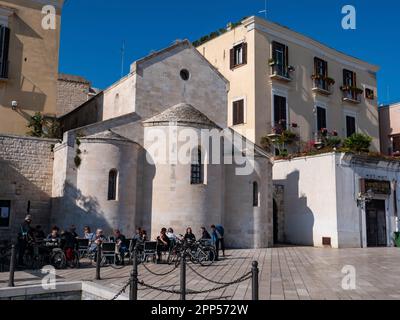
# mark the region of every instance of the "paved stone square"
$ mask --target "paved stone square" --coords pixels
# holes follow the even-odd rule
[[[400,250],[396,248],[352,249],[328,249],[305,247],[281,247],[277,248],[254,250],[232,250],[227,252],[227,258],[210,267],[204,267],[194,266],[196,270],[206,277],[218,282],[229,282],[240,277],[250,271],[252,261],[258,260],[260,268],[260,299],[265,300],[298,300],[343,299],[347,300],[374,299],[400,299]],[[205,300],[211,299],[226,300],[246,300],[251,299],[251,280],[213,292],[188,296],[188,299]],[[121,269],[105,268],[101,270],[102,280],[96,282],[116,292],[127,282],[131,269],[131,265]],[[145,270],[143,266],[139,266],[139,278],[148,284],[166,289],[179,290],[179,269],[165,276],[155,276]],[[80,281],[93,281],[96,270],[92,267],[85,267],[79,270],[73,269],[57,271],[57,281],[61,282]],[[178,295],[140,288],[139,295],[139,300],[178,300]],[[207,282],[187,269],[187,287],[197,291],[218,287],[218,285]],[[357,290],[342,290],[343,267],[348,265],[354,266],[356,271],[356,280]],[[16,272],[16,285],[20,286],[40,283],[42,275],[39,270],[34,272]],[[149,269],[157,273],[166,273],[174,267],[166,265],[158,265],[148,264]],[[6,286],[8,281],[8,274],[3,272],[0,276],[0,288]]]

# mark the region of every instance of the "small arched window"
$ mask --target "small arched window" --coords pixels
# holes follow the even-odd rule
[[[116,112],[120,112],[120,96],[118,92],[115,96],[114,101],[114,109]]]
[[[257,182],[253,182],[253,207],[258,207],[259,205],[259,189],[258,184]]]
[[[118,171],[114,169],[111,169],[109,173],[108,193],[108,200],[110,201],[117,200],[117,189]]]
[[[204,173],[202,161],[202,154],[201,147],[195,148],[197,149],[192,150],[191,161],[191,184],[194,185],[199,184],[203,184],[204,182]]]

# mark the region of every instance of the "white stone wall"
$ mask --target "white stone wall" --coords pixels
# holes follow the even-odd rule
[[[249,175],[239,175],[236,173],[237,165],[226,165],[225,192],[225,211],[223,220],[226,230],[226,245],[235,248],[263,248],[273,246],[272,211],[272,166],[268,158],[256,157],[253,166],[253,172]],[[259,207],[253,207],[253,182],[257,182],[259,189]]]
[[[104,92],[103,120],[106,120],[130,113],[135,112],[135,110],[136,79],[137,75],[135,74],[130,74],[118,82],[106,90]],[[145,93],[151,96],[151,91]]]
[[[329,154],[311,157],[294,159],[290,161],[275,161],[273,168],[273,182],[284,186],[286,239],[289,243],[303,245],[322,246],[322,238],[327,237],[331,238],[333,247],[338,247],[337,223],[336,170],[336,164],[335,157]]]
[[[33,217],[33,225],[41,225],[47,229],[50,220],[51,198],[53,159],[52,147],[56,142],[55,140],[1,135],[0,138],[0,200],[11,200],[11,224],[10,228],[0,229],[0,240],[14,240],[19,229],[19,226],[23,221],[27,213],[28,201],[30,201],[30,212]]]
[[[205,114],[213,121],[223,128],[227,128],[227,93],[228,87],[226,82],[210,67],[209,63],[198,54],[193,47],[178,47],[171,51],[161,55],[156,58],[140,64],[137,71],[136,90],[136,111],[144,120],[167,109],[179,103],[187,103],[193,105],[200,111]],[[180,76],[180,70],[187,69],[190,73],[190,79],[187,81],[182,80]]]
[[[62,227],[67,227],[73,223],[81,230],[86,224],[93,229],[102,228],[109,235],[116,227],[129,236],[132,236],[136,226],[136,213],[137,191],[138,186],[137,181],[138,156],[139,146],[130,142],[80,138],[82,143],[79,148],[82,152],[81,158],[82,162],[78,169],[73,160],[76,154],[76,145],[70,148],[65,144],[55,151],[57,159],[59,152],[62,159],[68,152],[68,160],[65,177],[61,175],[56,175],[57,180],[53,180],[54,194],[60,196],[54,199],[52,222]],[[108,184],[109,172],[115,168],[118,172],[117,201],[108,201]],[[57,170],[59,163],[54,169]]]
[[[284,185],[285,191],[285,204],[286,240],[290,243],[304,245],[322,246],[322,237],[331,237],[333,248],[354,248],[367,246],[366,213],[364,208],[357,206],[357,201],[360,191],[360,179],[368,179],[386,181],[391,181],[392,189],[396,188],[397,194],[397,200],[393,191],[390,196],[383,196],[375,195],[374,199],[385,200],[386,206],[387,243],[391,246],[393,233],[398,230],[398,219],[396,215],[394,202],[397,201],[398,209],[400,204],[399,197],[400,191],[398,182],[400,178],[399,163],[393,161],[375,160],[369,157],[354,162],[351,155],[330,153],[321,155],[295,159],[288,161],[276,161],[273,170],[274,183]]]
[[[364,208],[358,208],[356,205],[356,200],[360,191],[360,179],[370,179],[375,180],[390,181],[392,185],[392,189],[396,188],[397,200],[393,191],[390,196],[381,196],[375,195],[374,198],[384,200],[386,204],[386,215],[387,243],[391,246],[393,233],[399,230],[398,221],[395,211],[395,200],[397,203],[397,208],[400,208],[400,187],[398,183],[400,176],[400,163],[375,160],[371,159],[362,163],[350,163],[351,157],[345,155],[337,154],[336,160],[339,165],[337,171],[338,223],[339,247],[367,247],[366,213]]]
[[[199,237],[201,227],[204,226],[208,228],[213,224],[218,224],[222,222],[222,218],[224,201],[224,166],[217,164],[204,164],[204,184],[198,185],[191,185],[191,164],[171,164],[172,159],[168,158],[166,163],[161,163],[154,161],[153,169],[154,175],[147,176],[147,182],[152,184],[151,193],[144,196],[151,197],[152,201],[151,210],[151,230],[152,238],[155,238],[159,233],[162,227],[172,227],[176,233],[184,234],[186,228],[190,226],[195,234]],[[170,140],[171,136],[169,134],[170,127],[164,126],[157,127],[145,127],[145,137],[152,130],[162,130]],[[178,142],[177,146],[177,150],[183,150],[185,142]],[[187,127],[176,127],[178,136],[180,131]],[[145,143],[145,149],[151,146],[146,138]],[[196,129],[197,134],[200,136],[199,129]],[[192,148],[188,147],[188,151]]]

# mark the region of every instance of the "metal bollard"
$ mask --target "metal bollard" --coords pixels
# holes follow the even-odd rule
[[[181,261],[180,278],[180,283],[181,299],[179,300],[185,301],[186,299],[186,260],[185,253],[183,253],[181,257]]]
[[[138,292],[138,274],[137,255],[137,251],[135,248],[133,256],[133,268],[131,273],[130,282],[130,289],[129,300],[133,300],[134,301],[138,300],[137,294]]]
[[[101,261],[102,257],[101,248],[102,250],[101,244],[99,244],[97,245],[96,258],[96,280],[101,280],[100,272],[101,266]]]
[[[252,266],[252,300],[254,301],[258,301],[259,299],[259,272],[258,263],[257,261],[253,261]]]
[[[11,287],[15,287],[14,278],[15,273],[16,257],[16,249],[15,245],[12,245],[11,250],[10,270],[9,277],[9,281],[8,286]]]

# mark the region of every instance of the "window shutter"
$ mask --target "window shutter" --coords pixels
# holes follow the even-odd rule
[[[277,44],[274,40],[274,42],[272,42],[272,58],[275,62],[277,60],[276,49]]]
[[[314,57],[314,74],[317,75],[318,75],[318,60],[320,60],[316,57]]]
[[[285,46],[285,59],[286,67],[285,65],[286,69],[287,69],[289,65],[289,51],[288,46]]]
[[[238,104],[239,106],[239,124],[243,124],[244,122],[244,100],[240,100]]]
[[[8,61],[9,45],[10,33],[10,29],[4,26],[0,26],[0,78],[7,78],[8,72]]]
[[[328,73],[329,75],[328,70],[328,62],[326,61],[324,61],[325,68],[325,72],[324,76],[327,77],[328,77]]]
[[[230,48],[230,69],[233,69],[235,65],[235,52],[233,47],[231,50]]]
[[[243,64],[247,64],[247,51],[248,47],[247,43],[243,43]]]

